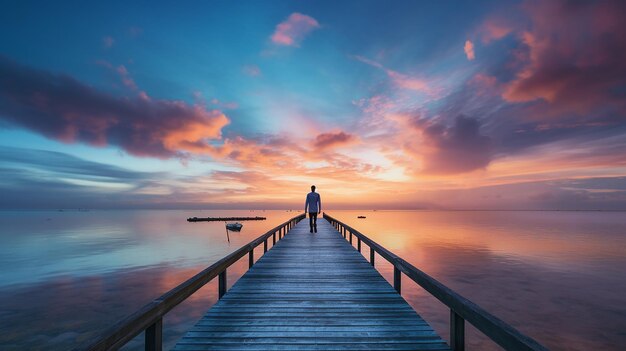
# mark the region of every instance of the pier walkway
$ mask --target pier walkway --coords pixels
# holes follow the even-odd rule
[[[218,278],[219,300],[204,316],[175,346],[175,350],[395,350],[465,350],[465,322],[469,323],[505,350],[522,351],[548,351],[545,347],[431,277],[352,227],[326,214],[318,222],[318,234],[309,233],[307,221],[301,222],[306,216],[302,214],[288,220],[218,261],[73,350],[82,351],[117,350],[140,334],[144,334],[146,351],[161,351],[163,347],[163,320],[170,311],[213,279]],[[410,279],[450,309],[449,345],[401,298],[402,276]],[[249,270],[227,291],[227,269],[247,255]],[[375,269],[375,260],[383,258],[393,266],[393,288]],[[369,248],[369,261],[361,255],[364,245]],[[254,256],[261,246],[263,254],[255,263]]]
[[[325,220],[319,220],[317,234],[309,233],[308,221],[301,221],[273,248],[260,258],[178,343],[174,350],[414,350],[449,350],[448,346],[371,265],[367,260],[344,239],[342,235]]]

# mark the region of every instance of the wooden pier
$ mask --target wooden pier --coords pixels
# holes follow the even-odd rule
[[[300,222],[271,250],[257,261],[185,336],[177,344],[175,350],[265,350],[270,349],[293,350],[372,350],[449,350],[448,346],[375,269],[326,221],[320,220],[318,224],[318,233],[310,233],[307,221]]]
[[[162,318],[173,308],[214,278],[218,278],[219,300],[204,316],[175,346],[175,350],[445,350],[463,351],[465,346],[464,329],[466,320],[506,350],[527,350],[542,351],[546,349],[535,341],[451,290],[353,228],[327,215],[318,222],[318,233],[310,233],[308,223],[300,221],[305,217],[301,214],[273,229],[194,276],[104,332],[97,338],[81,346],[76,350],[104,350],[117,349],[145,330],[145,350],[156,351],[162,350]],[[415,312],[401,296],[401,280],[403,273],[450,308],[450,332],[448,344]],[[247,255],[250,269],[227,291],[227,268]],[[393,287],[374,269],[376,256],[391,262],[394,267]],[[262,244],[264,255],[254,262],[254,249]],[[360,254],[364,244],[369,246],[369,261]],[[268,243],[270,239],[273,244],[270,250]]]

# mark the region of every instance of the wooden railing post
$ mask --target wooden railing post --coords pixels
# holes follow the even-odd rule
[[[272,242],[274,246],[276,243],[276,232],[274,232],[272,236]]]
[[[531,338],[521,333],[505,322],[494,316],[418,269],[361,233],[325,214],[325,219],[342,233],[345,239],[352,245],[353,241],[352,237],[356,235],[359,240],[357,246],[360,250],[362,240],[370,247],[370,264],[375,267],[375,258],[376,252],[394,266],[393,281],[394,289],[401,295],[401,281],[403,273],[433,296],[450,308],[450,346],[452,351],[465,351],[465,332],[464,325],[466,320],[493,341],[504,349],[509,350],[548,351],[546,348]]]
[[[401,271],[394,265],[394,288],[400,295],[401,293]]]
[[[222,298],[226,292],[227,288],[227,270],[225,269],[221,272],[218,277],[218,290],[219,298]]]
[[[361,239],[359,236],[357,239],[357,248],[360,254],[361,250]]]
[[[145,331],[145,351],[162,351],[162,318],[159,318],[155,323],[148,327]]]
[[[264,253],[266,253],[268,249],[268,243],[266,238],[264,241]]]
[[[253,266],[254,262],[254,249],[252,249],[249,253],[249,268],[251,268]]]
[[[450,346],[453,351],[465,351],[464,325],[464,319],[453,310],[451,308],[450,313]]]

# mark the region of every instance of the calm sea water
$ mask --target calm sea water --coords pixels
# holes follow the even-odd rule
[[[615,212],[379,211],[330,211],[332,215],[350,224],[429,274],[497,316],[554,350],[621,350],[626,340],[626,213]],[[282,211],[171,211],[8,212],[0,212],[0,350],[42,349],[65,350],[90,337],[271,228],[298,213]],[[217,299],[217,282],[212,282],[170,313],[164,321],[164,338],[168,349]],[[403,281],[403,295],[426,320],[447,339],[449,310],[405,277]],[[195,216],[227,216],[232,215],[266,215],[267,221],[245,222],[242,232],[226,235],[223,222],[188,223],[185,218]],[[499,349],[476,331],[468,328],[469,350],[495,350]],[[247,267],[247,257],[229,270],[229,284],[234,283]],[[378,256],[376,266],[387,279],[391,279],[393,268]],[[142,349],[142,339],[136,338],[125,349]],[[357,215],[366,215],[367,219],[356,219]]]

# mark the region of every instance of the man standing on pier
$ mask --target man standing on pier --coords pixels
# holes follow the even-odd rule
[[[305,205],[305,214],[308,210],[309,216],[310,232],[313,233],[313,232],[317,233],[317,227],[316,222],[318,213],[322,212],[321,203],[321,198],[319,194],[315,192],[316,188],[315,185],[311,185],[311,192],[307,194]]]

